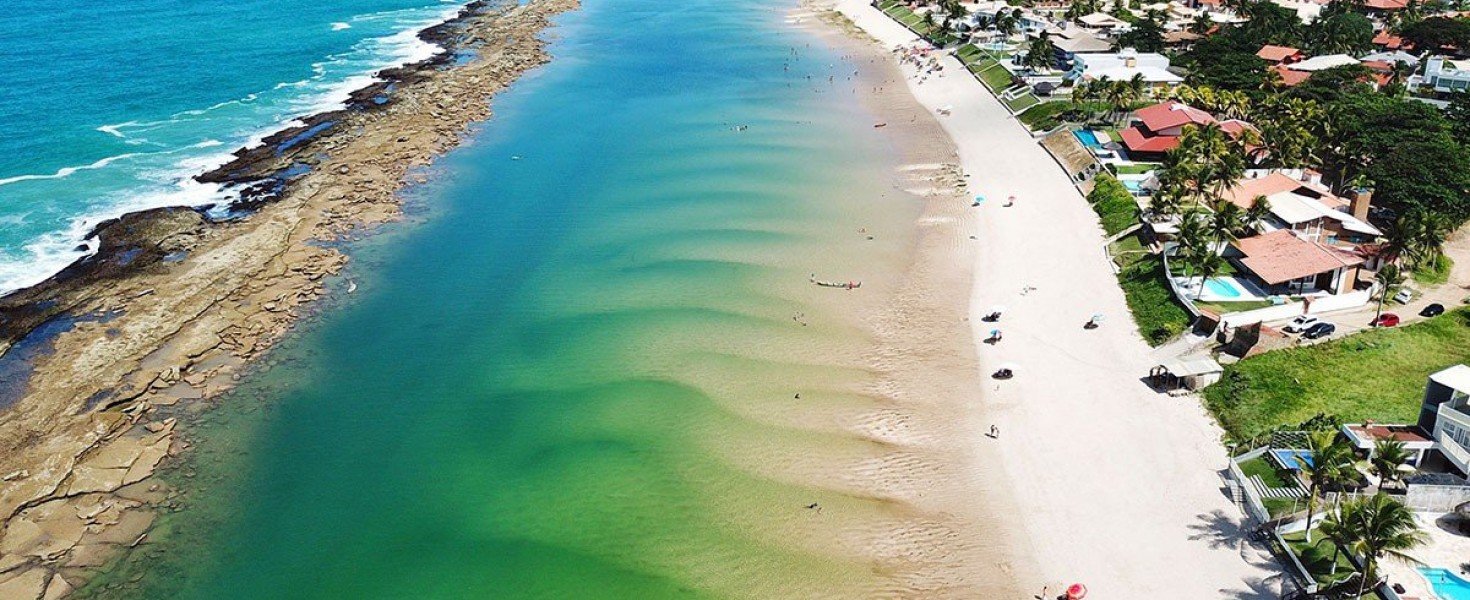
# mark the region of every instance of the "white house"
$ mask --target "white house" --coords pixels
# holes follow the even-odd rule
[[[1166,56],[1156,53],[1140,53],[1129,47],[1115,53],[1079,53],[1075,55],[1075,64],[1072,71],[1067,74],[1068,79],[1087,80],[1105,79],[1127,81],[1132,79],[1137,75],[1142,77],[1143,81],[1154,87],[1172,87],[1182,82],[1183,78],[1169,71],[1170,61]]]
[[[1431,375],[1427,384],[1418,424],[1420,428],[1431,435],[1437,449],[1462,475],[1470,471],[1470,367],[1462,364],[1442,370]]]
[[[1470,60],[1457,60],[1441,56],[1437,56],[1427,59],[1423,80],[1425,84],[1433,87],[1438,92],[1456,92],[1470,89]]]

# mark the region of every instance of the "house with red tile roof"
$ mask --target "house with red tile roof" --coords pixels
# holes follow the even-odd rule
[[[1345,249],[1308,239],[1292,230],[1281,229],[1272,232],[1240,239],[1233,242],[1223,256],[1254,284],[1273,295],[1297,295],[1318,293],[1343,294],[1353,292],[1357,283],[1358,269],[1365,261],[1364,257]]]
[[[1300,61],[1305,58],[1305,54],[1300,50],[1291,47],[1266,44],[1257,52],[1257,56],[1275,65],[1288,64]]]
[[[1261,231],[1291,230],[1304,239],[1354,251],[1358,245],[1375,243],[1384,234],[1368,222],[1368,212],[1371,207],[1372,193],[1367,190],[1355,190],[1349,193],[1350,198],[1341,198],[1321,183],[1321,176],[1312,170],[1247,170],[1247,175],[1222,194],[1221,198],[1247,210],[1260,198],[1264,198],[1270,209],[1270,217],[1261,224]]]
[[[1401,37],[1394,35],[1386,29],[1377,32],[1372,41],[1374,45],[1387,50],[1398,50],[1404,48],[1405,42]]]
[[[1237,137],[1247,130],[1255,130],[1251,124],[1236,119],[1220,121],[1207,112],[1173,100],[1145,107],[1135,112],[1135,124],[1119,132],[1123,144],[1133,161],[1150,161],[1161,160],[1165,153],[1179,146],[1179,139],[1186,127],[1216,124],[1233,136]]]
[[[1365,0],[1362,5],[1364,9],[1370,12],[1392,12],[1405,9],[1408,5],[1410,0]]]

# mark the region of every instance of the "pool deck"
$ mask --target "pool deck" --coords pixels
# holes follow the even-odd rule
[[[1414,514],[1420,526],[1429,535],[1430,541],[1409,554],[1425,564],[1419,565],[1400,560],[1386,559],[1381,562],[1383,572],[1390,582],[1403,585],[1407,592],[1402,595],[1405,599],[1414,598],[1421,600],[1439,600],[1424,577],[1418,571],[1418,567],[1442,568],[1457,574],[1463,579],[1470,579],[1459,566],[1470,560],[1470,537],[1456,533],[1453,513],[1431,512],[1419,512]]]

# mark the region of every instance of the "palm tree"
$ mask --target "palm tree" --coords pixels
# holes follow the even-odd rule
[[[1307,499],[1306,540],[1310,543],[1312,534],[1312,521],[1319,497],[1325,487],[1346,481],[1351,473],[1355,456],[1351,445],[1337,435],[1336,430],[1326,430],[1309,433],[1307,440],[1308,449],[1311,454],[1310,464],[1300,465],[1310,484]]]
[[[1023,66],[1041,69],[1051,69],[1056,63],[1056,48],[1047,33],[1043,32],[1031,42],[1022,62]]]
[[[1381,479],[1380,490],[1384,483],[1395,482],[1399,479],[1411,456],[1410,452],[1402,441],[1388,439],[1376,441],[1370,462],[1370,470]]]
[[[1374,495],[1344,503],[1336,513],[1326,518],[1321,526],[1324,533],[1334,539],[1345,541],[1344,548],[1355,555],[1362,557],[1364,567],[1358,597],[1366,590],[1369,581],[1377,582],[1378,565],[1381,559],[1389,555],[1412,561],[1406,553],[1427,541],[1427,536],[1420,528],[1410,508],[1384,494]]]
[[[1374,277],[1382,289],[1379,295],[1377,307],[1374,322],[1378,322],[1378,317],[1382,316],[1382,311],[1385,300],[1390,294],[1392,289],[1403,283],[1405,278],[1397,265],[1391,264],[1384,264],[1378,271]]]
[[[1205,11],[1201,11],[1191,22],[1188,27],[1188,32],[1198,35],[1205,36],[1215,26],[1214,22]]]
[[[1207,253],[1209,245],[1207,226],[1199,211],[1190,210],[1182,215],[1175,236],[1177,242],[1176,255],[1182,262],[1186,270],[1185,277],[1191,277],[1191,269],[1202,254]]]
[[[1252,199],[1252,204],[1245,212],[1244,216],[1246,228],[1250,230],[1256,230],[1269,217],[1271,213],[1269,200],[1263,195],[1259,195]]]

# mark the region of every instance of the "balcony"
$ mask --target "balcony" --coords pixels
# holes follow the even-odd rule
[[[1462,401],[1442,403],[1438,409],[1438,416],[1434,434],[1435,441],[1444,455],[1462,471],[1470,473],[1470,414],[1464,412],[1467,408]],[[1458,430],[1457,436],[1451,436],[1451,428]]]

